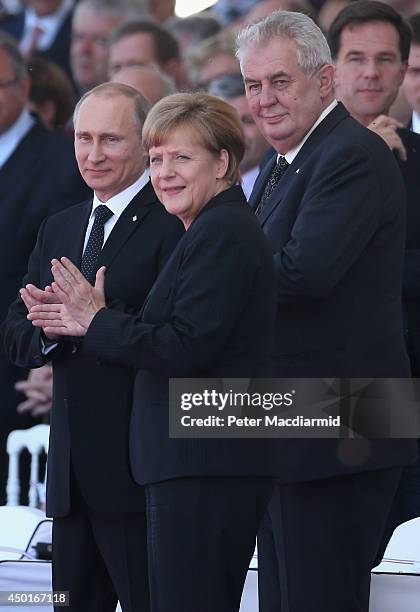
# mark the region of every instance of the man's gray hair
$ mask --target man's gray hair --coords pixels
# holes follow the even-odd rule
[[[29,75],[28,74],[26,64],[24,59],[16,43],[15,39],[6,33],[0,31],[0,49],[2,49],[10,59],[11,65],[15,79],[20,81]]]
[[[268,43],[275,39],[289,39],[294,41],[296,46],[297,62],[300,68],[309,76],[313,76],[322,66],[332,63],[330,50],[326,38],[320,29],[310,17],[301,13],[285,11],[276,11],[259,22],[249,25],[237,35],[237,49],[236,54],[241,64],[245,53],[248,48]]]
[[[140,140],[144,122],[151,106],[147,99],[137,90],[127,85],[115,82],[108,82],[97,86],[85,93],[80,99],[76,105],[73,115],[73,122],[75,125],[80,108],[84,101],[91,95],[104,98],[109,98],[117,96],[123,96],[133,100],[134,112],[134,120],[138,129]]]

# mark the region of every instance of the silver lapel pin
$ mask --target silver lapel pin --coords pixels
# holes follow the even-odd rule
[[[301,168],[298,168],[295,173],[299,173],[300,169]]]
[[[132,220],[133,222],[137,221],[137,215],[133,216]]]

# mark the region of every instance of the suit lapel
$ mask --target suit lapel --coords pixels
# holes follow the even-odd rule
[[[258,220],[262,226],[273,211],[280,203],[287,186],[289,178],[292,176],[291,165],[286,171],[277,187],[265,202],[259,215],[258,216]],[[265,187],[276,162],[277,156],[275,155],[268,163],[262,172],[255,187],[252,194],[252,201],[251,205],[255,210],[257,207],[263,194]]]
[[[5,194],[9,193],[12,189],[14,192],[21,183],[22,172],[30,174],[38,165],[41,153],[39,143],[43,142],[42,136],[46,133],[46,129],[36,120],[35,124],[33,125],[1,168],[0,171],[1,191]]]
[[[279,184],[263,205],[261,212],[258,217],[261,225],[263,225],[267,219],[271,214],[280,204],[283,198],[284,193],[286,192],[290,182],[291,177],[293,176],[291,168],[292,164],[287,170],[283,176]]]
[[[249,204],[251,208],[255,211],[258,206],[268,179],[273,169],[276,162],[276,155],[273,155],[269,160],[261,171],[259,175],[256,180],[249,199]]]
[[[99,260],[99,266],[105,266],[109,268],[112,262],[124,244],[142,223],[145,218],[148,214],[152,206],[156,201],[156,196],[149,181],[133,199],[122,213],[106,242],[102,250]]]
[[[68,243],[63,246],[63,252],[80,270],[84,242],[86,231],[92,207],[92,200],[89,200],[76,210],[73,218],[67,222],[66,235],[69,239]]]

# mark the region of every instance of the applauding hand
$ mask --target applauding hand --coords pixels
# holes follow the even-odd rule
[[[94,287],[89,283],[78,269],[68,258],[64,257],[60,260],[52,259],[52,271],[54,278],[52,285],[52,290],[61,303],[36,305],[31,308],[28,318],[35,326],[44,328],[45,333],[50,334],[68,336],[84,336],[86,331],[97,312],[105,306],[104,288],[105,268],[103,267],[98,270]]]

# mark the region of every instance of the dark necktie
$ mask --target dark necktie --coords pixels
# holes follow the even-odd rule
[[[90,235],[84,252],[82,258],[81,271],[88,281],[93,285],[95,284],[97,265],[104,241],[104,225],[109,218],[114,214],[106,205],[100,205],[96,208],[94,221]]]
[[[274,167],[270,175],[266,185],[260,201],[254,213],[258,216],[261,212],[263,208],[265,203],[275,189],[289,166],[289,164],[283,156],[280,156],[278,161]]]

